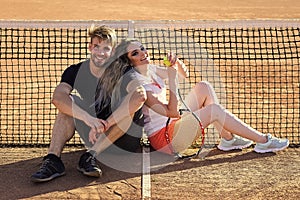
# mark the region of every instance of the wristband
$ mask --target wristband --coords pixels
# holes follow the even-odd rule
[[[100,122],[103,126],[104,128],[104,132],[107,131],[107,126],[106,128],[105,122],[104,124],[101,120]]]

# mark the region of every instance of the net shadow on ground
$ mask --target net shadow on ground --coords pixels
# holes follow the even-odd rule
[[[23,160],[1,165],[0,168],[1,173],[0,178],[2,181],[0,191],[3,199],[17,199],[28,198],[44,194],[58,191],[61,192],[84,187],[91,185],[98,185],[110,183],[117,181],[120,181],[132,178],[136,178],[140,181],[141,174],[124,172],[113,169],[100,163],[101,168],[103,171],[103,176],[99,179],[86,177],[77,171],[76,167],[83,150],[73,151],[75,152],[62,153],[62,159],[66,168],[66,175],[46,183],[31,183],[30,178],[31,174],[35,172],[39,167],[42,161],[42,157],[31,159]],[[194,168],[230,162],[237,162],[247,160],[252,160],[258,158],[267,157],[275,155],[274,153],[260,154],[253,152],[245,152],[240,151],[222,152],[214,148],[207,156],[205,159],[179,160],[173,162],[169,162],[174,158],[166,155],[161,155],[162,160],[151,159],[151,166],[154,167],[160,166],[158,170],[153,171],[153,174],[167,173]],[[123,156],[115,155],[111,154],[112,158],[121,163],[123,159],[129,159]],[[141,166],[141,159],[135,161],[131,160],[135,166]]]
[[[156,171],[152,171],[152,174],[168,173],[176,171],[185,170],[195,168],[199,168],[207,166],[211,166],[220,164],[225,163],[232,163],[256,159],[261,158],[274,156],[277,154],[273,153],[270,153],[260,154],[253,152],[255,151],[244,152],[241,150],[234,150],[226,152],[215,149],[217,148],[211,150],[205,158],[198,157],[189,159],[179,159],[174,162],[170,163],[163,163],[156,160],[156,161],[152,159],[151,162],[151,167],[153,168],[157,167],[160,168]],[[160,167],[160,165],[164,165],[166,167]]]

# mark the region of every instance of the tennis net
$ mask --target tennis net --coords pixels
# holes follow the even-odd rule
[[[215,89],[221,104],[254,128],[265,133],[269,132],[278,137],[288,138],[292,146],[300,146],[300,71],[299,67],[300,43],[300,20],[236,20],[234,21],[0,21],[1,67],[1,115],[0,146],[26,146],[49,145],[51,137],[51,132],[57,111],[51,103],[51,97],[64,69],[70,65],[88,58],[88,51],[87,28],[92,24],[100,25],[104,24],[116,29],[118,40],[129,37],[134,37],[138,39],[145,45],[154,63],[162,64],[163,58],[168,51],[173,51],[189,66],[190,74],[189,80],[179,84],[183,97],[198,81],[209,81]],[[217,144],[219,137],[213,127],[208,127],[207,132],[208,141],[213,144]],[[68,143],[68,145],[82,145],[77,133]]]

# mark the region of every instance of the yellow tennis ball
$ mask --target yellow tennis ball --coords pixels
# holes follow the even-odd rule
[[[165,66],[170,67],[171,66],[171,62],[169,61],[167,57],[164,57],[163,61],[164,65],[167,65]]]

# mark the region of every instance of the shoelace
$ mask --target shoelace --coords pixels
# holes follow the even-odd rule
[[[48,164],[52,163],[51,162],[51,160],[49,159],[45,159],[42,164],[39,171],[40,172],[44,171],[48,169]]]
[[[95,157],[91,156],[89,156],[86,161],[86,164],[89,164],[94,167],[98,165],[96,165],[96,161]]]

